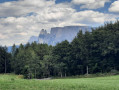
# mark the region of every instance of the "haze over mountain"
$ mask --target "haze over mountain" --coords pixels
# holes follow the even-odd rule
[[[85,31],[91,31],[91,27],[87,26],[67,26],[63,27],[57,27],[51,28],[51,30],[49,34],[46,30],[42,29],[39,35],[40,36],[32,36],[29,40],[28,42],[31,43],[35,41],[38,43],[46,43],[50,45],[56,45],[56,43],[58,43],[62,41],[67,40],[70,42],[73,40],[79,31],[80,30],[82,30],[84,34]]]

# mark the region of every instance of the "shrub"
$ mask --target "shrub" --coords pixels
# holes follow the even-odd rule
[[[110,74],[115,75],[119,74],[119,71],[114,69],[113,68],[110,72]]]
[[[18,75],[18,78],[23,79],[25,77],[22,75]]]

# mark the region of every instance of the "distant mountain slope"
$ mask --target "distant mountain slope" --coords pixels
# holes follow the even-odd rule
[[[6,47],[9,49],[6,51],[11,52],[12,48],[12,46],[10,46]]]
[[[32,36],[29,40],[28,42],[32,43],[32,42],[36,41],[38,43],[46,43],[50,45],[56,45],[56,43],[66,40],[68,40],[70,43],[81,29],[82,30],[84,34],[85,31],[91,31],[91,27],[87,26],[66,26],[64,27],[57,27],[51,28],[51,29],[50,33],[47,33],[47,31],[43,29],[41,31],[38,37],[36,36]]]
[[[8,50],[6,51],[11,52],[12,50],[12,46],[8,46],[7,48]],[[19,45],[16,45],[16,48],[19,48]]]
[[[30,38],[28,42],[31,43],[35,41],[37,42],[38,41],[38,37],[37,36],[34,36],[30,37]]]

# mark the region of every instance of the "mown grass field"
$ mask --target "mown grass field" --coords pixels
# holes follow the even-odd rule
[[[15,75],[0,75],[0,90],[119,90],[119,77],[118,75],[116,76],[103,77],[91,78],[82,78],[66,79],[60,79],[44,80],[37,80],[33,79],[33,80],[20,79],[19,76]]]

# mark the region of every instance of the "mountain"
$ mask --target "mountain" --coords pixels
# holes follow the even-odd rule
[[[82,30],[84,34],[86,30],[87,31],[91,31],[91,27],[87,26],[67,26],[63,27],[57,27],[51,28],[51,29],[50,33],[47,33],[47,31],[43,29],[41,31],[38,37],[36,36],[32,36],[29,40],[28,42],[31,43],[35,41],[38,43],[46,43],[50,45],[56,45],[56,43],[66,40],[68,40],[70,42],[74,39],[78,32],[81,30]]]
[[[34,36],[30,37],[30,38],[28,42],[31,43],[35,41],[37,42],[38,41],[38,37],[37,36]]]
[[[7,48],[8,50],[6,51],[11,52],[12,50],[12,46],[8,46]],[[19,45],[16,45],[16,48],[19,48]]]
[[[8,50],[6,51],[11,52],[12,48],[12,46],[8,46],[7,48]]]

